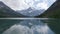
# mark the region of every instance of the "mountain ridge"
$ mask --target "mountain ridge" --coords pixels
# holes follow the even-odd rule
[[[45,12],[38,16],[35,17],[42,18],[60,18],[60,14],[59,16],[60,12],[60,0],[58,0],[51,6],[50,7],[50,8],[45,11]]]
[[[13,10],[2,2],[1,0],[0,3],[0,17],[23,17],[23,15]]]

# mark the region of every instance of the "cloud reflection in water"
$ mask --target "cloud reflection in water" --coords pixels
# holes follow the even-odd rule
[[[49,28],[47,24],[43,23],[39,20],[25,20],[23,21],[18,24],[16,24],[14,25],[4,32],[2,33],[5,34],[54,34],[54,32]]]

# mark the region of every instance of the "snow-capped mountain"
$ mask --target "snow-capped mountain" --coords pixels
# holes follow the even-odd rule
[[[43,9],[38,10],[34,9],[32,9],[31,7],[29,8],[25,10],[23,10],[19,11],[21,10],[16,11],[23,15],[28,16],[37,16],[43,13],[44,12],[46,11]]]

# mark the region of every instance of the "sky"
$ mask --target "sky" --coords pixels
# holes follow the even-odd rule
[[[40,10],[38,9],[43,9],[47,10],[56,0],[0,0],[1,1],[3,2],[12,9],[15,10],[21,10],[28,9],[30,6],[33,10],[34,9]]]

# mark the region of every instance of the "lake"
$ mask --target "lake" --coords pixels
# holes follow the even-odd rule
[[[4,18],[0,19],[0,34],[60,34],[60,19],[48,18],[9,18],[5,19]]]

